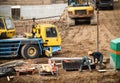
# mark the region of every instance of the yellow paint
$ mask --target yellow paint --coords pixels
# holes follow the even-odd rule
[[[13,23],[13,21],[11,17],[6,17],[8,16],[3,17],[5,16],[0,16],[0,19],[1,23],[5,26],[3,27],[4,28],[0,27],[0,38],[2,35],[2,33],[5,33],[5,38],[7,38],[15,36],[15,27]],[[8,25],[7,24],[5,21],[6,18],[9,18],[11,21],[9,23],[14,26],[11,28],[12,29],[7,29],[7,26],[10,26]]]
[[[61,45],[61,39],[60,35],[56,26],[51,24],[40,24],[42,25],[37,25],[36,28],[35,33],[36,31],[35,37],[40,38],[42,38],[44,45],[45,46],[55,46],[59,45],[57,46]],[[57,36],[55,37],[47,37],[46,32],[46,31],[48,28],[52,28],[51,27],[55,29],[57,34]]]
[[[82,0],[76,0],[77,3],[76,4],[78,5],[74,6],[70,5],[67,7],[68,15],[70,18],[80,18],[89,17],[93,17],[94,13],[94,7],[91,5],[88,5],[91,4],[91,1],[89,0],[88,1]],[[81,15],[82,14],[78,15],[80,14],[75,14],[76,9],[77,10],[86,10],[86,13]],[[83,6],[78,6],[80,5],[78,4],[82,5],[83,3]],[[86,5],[89,4],[87,5],[89,6],[84,6],[86,4]]]
[[[60,35],[56,26],[51,24],[36,24],[34,28],[33,29],[34,34],[35,32],[35,36],[33,37],[38,38],[42,38],[44,45],[45,46],[50,46],[48,47],[53,46],[60,46],[61,44],[61,39]],[[47,33],[46,35],[47,32],[46,31],[50,29],[51,31],[51,28],[54,29],[57,35],[54,37],[47,37]],[[33,36],[31,34],[27,34],[26,32],[26,34],[28,37]]]
[[[69,11],[80,10],[85,10],[89,11],[90,10],[94,10],[93,6],[83,6],[73,7],[69,6],[67,10]]]
[[[52,47],[48,47],[51,49],[49,50],[45,50],[45,55],[49,57],[52,57]]]
[[[69,7],[67,8],[68,14],[68,16],[70,11],[72,13],[70,14],[74,17],[76,14],[75,15],[75,10],[86,10],[87,13],[83,15],[79,15],[78,18],[79,16],[82,17],[92,17],[94,14],[94,8],[91,6],[84,6],[82,7]]]

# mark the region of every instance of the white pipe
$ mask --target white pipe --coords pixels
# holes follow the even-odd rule
[[[80,57],[68,58],[64,57],[60,57],[58,58],[50,58],[50,60],[82,60],[83,58],[84,57]]]

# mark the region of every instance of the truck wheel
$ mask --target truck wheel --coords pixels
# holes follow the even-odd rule
[[[109,8],[112,10],[115,8],[112,6]]]
[[[36,45],[24,45],[21,50],[21,54],[23,58],[28,59],[32,59],[40,57],[39,56],[39,52],[40,54],[39,50],[40,51],[38,46]]]

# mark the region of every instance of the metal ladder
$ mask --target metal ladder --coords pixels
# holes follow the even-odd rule
[[[17,40],[0,40],[0,57],[8,57],[12,56],[10,57],[14,56],[13,57],[18,55],[18,52],[20,45],[21,42]]]

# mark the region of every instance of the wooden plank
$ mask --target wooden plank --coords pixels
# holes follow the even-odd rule
[[[5,62],[7,63],[0,64],[0,67],[12,67],[20,65],[24,63],[24,61],[22,60],[14,60],[16,61]]]

